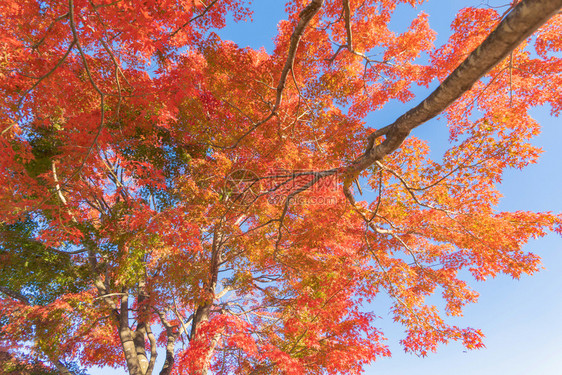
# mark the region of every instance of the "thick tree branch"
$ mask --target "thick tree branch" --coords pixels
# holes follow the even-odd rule
[[[138,282],[138,288],[139,290],[137,299],[138,309],[138,321],[136,329],[133,334],[133,341],[136,349],[136,353],[142,374],[146,374],[149,367],[150,366],[146,351],[146,341],[144,337],[148,335],[147,326],[149,326],[148,319],[148,311],[147,300],[146,283],[144,279]]]
[[[483,43],[472,52],[430,95],[417,106],[410,110],[400,117],[393,123],[372,133],[368,138],[368,146],[364,154],[347,167],[345,172],[347,176],[344,188],[349,199],[349,188],[353,180],[359,173],[399,148],[412,130],[439,114],[471,88],[477,81],[505,58],[522,42],[559,11],[562,7],[562,0],[525,0],[520,3],[506,16],[492,33],[485,39]],[[383,135],[387,136],[381,144],[374,146],[375,138]]]
[[[54,364],[57,369],[61,375],[73,375],[73,373],[59,360],[55,361],[53,361]]]
[[[351,12],[350,7],[349,0],[343,0],[344,18],[347,37],[347,47],[351,52],[353,49],[353,42],[351,24]]]
[[[3,286],[0,286],[0,292],[27,305],[29,305],[29,299],[19,292]]]
[[[220,222],[215,230],[213,236],[209,274],[209,279],[206,284],[206,290],[208,294],[207,300],[199,305],[196,309],[193,315],[192,328],[190,334],[190,340],[194,339],[198,332],[199,326],[203,323],[209,320],[215,298],[215,291],[217,286],[219,266],[222,260],[222,244],[223,236],[221,232]]]
[[[149,365],[146,371],[146,375],[152,375],[154,368],[155,362],[158,354],[157,351],[157,342],[156,338],[153,333],[149,324],[146,327],[147,334],[150,344],[150,360]]]
[[[177,328],[170,323],[166,317],[166,312],[153,308],[159,317],[162,324],[166,330],[167,342],[165,350],[166,350],[166,358],[159,375],[169,375],[173,368],[175,360],[174,351],[175,343],[177,338],[182,332],[177,332]]]

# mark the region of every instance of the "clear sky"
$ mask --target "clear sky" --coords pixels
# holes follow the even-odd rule
[[[545,269],[536,275],[516,280],[506,277],[500,277],[473,285],[480,294],[479,303],[466,307],[464,317],[453,321],[462,326],[469,326],[482,329],[486,336],[484,349],[466,352],[461,345],[453,344],[441,347],[438,352],[423,358],[404,353],[398,342],[403,336],[402,328],[392,323],[392,318],[387,312],[388,301],[381,300],[372,306],[381,317],[380,327],[386,334],[393,356],[377,361],[365,370],[368,375],[436,374],[521,375],[562,375],[562,238],[553,234],[528,244],[527,250],[535,252],[542,257]],[[538,164],[528,167],[522,171],[512,170],[505,174],[501,188],[504,198],[500,205],[499,210],[562,211],[562,148],[558,145],[562,136],[562,118],[550,118],[548,107],[533,112],[534,116],[543,126],[543,133],[533,142],[543,148],[544,153]],[[278,21],[283,18],[284,0],[253,0],[254,18],[253,23],[235,24],[219,32],[220,38],[233,40],[241,46],[264,47],[271,52]],[[415,14],[423,10],[429,14],[430,25],[438,32],[437,46],[446,41],[449,35],[449,25],[456,11],[464,6],[483,4],[480,0],[458,1],[429,0],[426,4],[412,10],[410,6],[400,6],[393,22],[397,31],[403,30]],[[437,151],[446,147],[447,131],[445,123],[434,119],[414,131],[415,135],[430,142],[430,146]],[[378,127],[389,124],[429,93],[429,89],[421,88],[417,91],[418,99],[406,104],[391,103],[368,119],[377,122]],[[93,374],[124,374],[123,370],[100,370],[89,371]],[[488,1],[494,5],[500,5],[509,1]]]

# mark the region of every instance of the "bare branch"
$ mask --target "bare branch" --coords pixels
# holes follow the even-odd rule
[[[77,42],[77,38],[74,37],[69,46],[67,50],[61,59],[56,63],[52,69],[38,79],[29,89],[24,92],[18,101],[16,105],[17,111],[19,111],[24,101],[25,97],[35,89],[40,83],[46,79],[58,69],[64,62]],[[3,135],[11,129],[18,123],[21,116],[19,116],[14,120],[13,124],[2,130],[1,135]]]
[[[72,177],[78,175],[85,164],[99,138],[104,127],[105,113],[105,95],[94,81],[93,76],[79,40],[75,20],[74,4],[73,0],[69,0],[69,15],[70,25],[74,41],[77,47],[89,81],[94,89],[98,94],[100,98],[100,123],[96,134],[78,170],[74,173]]]
[[[312,0],[299,14],[299,20],[291,36],[288,54],[283,68],[281,74],[276,90],[276,98],[275,103],[270,113],[262,120],[253,125],[253,126],[234,142],[234,144],[227,148],[236,148],[240,142],[260,126],[268,121],[276,115],[282,100],[282,97],[289,71],[292,70],[298,47],[303,34],[306,28],[312,19],[318,12],[322,5],[324,0]]]
[[[193,17],[188,21],[173,32],[170,34],[170,38],[174,36],[180,31],[192,22],[198,19],[203,17],[207,13],[210,11],[210,10],[218,0],[213,0],[209,5],[205,7],[201,13],[194,17]]]

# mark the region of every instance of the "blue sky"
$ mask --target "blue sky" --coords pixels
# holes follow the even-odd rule
[[[466,352],[461,345],[455,344],[440,347],[437,353],[421,358],[403,352],[398,342],[403,337],[401,327],[391,324],[391,317],[384,312],[379,313],[383,319],[381,327],[388,337],[393,356],[377,361],[367,369],[366,374],[389,375],[415,374],[420,375],[453,372],[457,375],[473,374],[486,375],[508,374],[513,375],[559,375],[562,370],[562,322],[560,318],[562,309],[562,239],[554,234],[528,243],[526,249],[541,255],[544,269],[533,276],[515,280],[505,276],[483,282],[471,283],[480,294],[479,303],[466,307],[464,317],[455,321],[458,325],[480,328],[486,336],[484,349]],[[561,212],[562,198],[560,194],[562,179],[562,149],[557,144],[557,139],[562,136],[561,120],[548,117],[548,110],[536,110],[534,116],[543,126],[542,134],[533,142],[542,147],[544,152],[538,164],[530,166],[523,170],[510,170],[505,174],[500,190],[504,196],[498,209],[509,211],[522,210],[552,211]],[[445,124],[432,120],[415,134],[423,139],[446,138]]]
[[[381,308],[376,313],[381,316],[380,327],[386,334],[393,356],[377,361],[366,369],[366,375],[441,374],[453,372],[457,375],[471,374],[487,375],[510,374],[559,375],[562,370],[562,321],[562,238],[553,234],[544,238],[533,241],[527,245],[527,250],[535,252],[542,257],[545,269],[534,276],[515,281],[508,277],[499,277],[483,283],[472,284],[480,294],[479,303],[466,307],[463,319],[454,321],[460,325],[483,329],[486,349],[466,352],[461,345],[451,344],[424,358],[404,353],[398,342],[403,336],[402,328],[392,323],[392,318],[384,308],[388,301],[382,301],[372,306]],[[510,170],[504,176],[501,191],[504,196],[499,209],[508,211],[525,210],[561,212],[562,208],[562,148],[557,144],[562,137],[562,119],[549,117],[548,108],[534,110],[533,115],[543,126],[542,134],[533,142],[543,148],[544,152],[538,164],[530,166],[522,171]],[[278,21],[283,18],[284,0],[254,0],[254,22],[231,25],[218,33],[222,38],[233,40],[241,46],[264,47],[271,52]],[[429,14],[430,25],[438,32],[437,46],[445,42],[449,35],[449,25],[457,10],[467,5],[481,5],[481,1],[452,1],[431,0],[416,9],[401,5],[393,22],[399,32],[422,9]],[[445,122],[433,120],[415,130],[414,135],[427,140],[434,149],[444,149],[448,134]],[[378,126],[389,124],[429,93],[429,89],[421,88],[415,92],[420,96],[414,101],[406,104],[391,103],[376,114]],[[122,370],[104,370],[90,371],[94,374],[124,374]],[[489,1],[495,6],[503,3],[496,1]]]

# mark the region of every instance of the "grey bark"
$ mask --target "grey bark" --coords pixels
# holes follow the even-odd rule
[[[121,299],[121,306],[119,320],[119,335],[128,370],[130,375],[142,375],[140,364],[136,351],[136,347],[134,342],[133,333],[129,327],[128,320],[129,312],[128,301],[128,293],[124,288],[123,292],[124,294]]]
[[[164,364],[159,374],[162,375],[167,375],[171,374],[175,360],[174,353],[175,344],[177,337],[177,335],[172,334],[168,332],[167,339],[166,352],[166,356]]]
[[[175,344],[177,339],[182,333],[181,329],[176,331],[177,327],[172,326],[166,318],[166,313],[155,308],[155,310],[159,316],[162,323],[166,331],[167,338],[166,351],[166,356],[164,364],[159,374],[162,375],[169,375],[172,371],[175,360],[174,353]]]
[[[146,292],[145,281],[141,280],[138,285],[139,291],[137,301],[139,307],[138,318],[137,316],[138,322],[137,327],[133,335],[133,339],[136,350],[136,354],[138,359],[142,374],[146,374],[149,366],[149,362],[146,351],[145,346],[146,341],[145,336],[147,336],[147,320],[148,312],[145,303],[147,296]]]
[[[399,148],[412,130],[438,115],[471,88],[477,81],[505,58],[520,44],[562,8],[562,0],[523,0],[505,17],[491,34],[424,100],[418,105],[401,116],[393,123],[372,133],[368,138],[369,143],[364,154],[347,167],[346,173],[350,176],[356,176],[377,161]],[[385,139],[381,144],[374,146],[375,139],[385,134]]]

